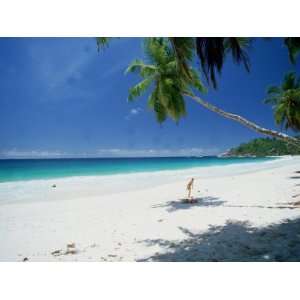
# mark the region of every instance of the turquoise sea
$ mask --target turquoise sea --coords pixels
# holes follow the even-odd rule
[[[85,158],[63,159],[10,159],[0,160],[0,182],[41,179],[46,179],[76,176],[84,176],[107,175],[122,174],[140,172],[148,172],[170,170],[177,170],[198,167],[218,166],[236,164],[256,162],[262,162],[274,159],[275,158],[230,158],[208,157],[161,157],[159,158]]]

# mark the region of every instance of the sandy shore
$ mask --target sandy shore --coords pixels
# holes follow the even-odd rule
[[[300,157],[296,157],[264,163],[192,169],[180,171],[136,175],[49,180],[0,184],[0,261],[22,261],[25,257],[30,261],[195,261],[263,261],[300,260],[300,209],[289,202],[300,201],[300,176]],[[196,177],[194,195],[200,201],[192,205],[179,202],[186,194],[185,187],[187,180],[192,176]],[[76,245],[67,251],[67,243]],[[52,188],[52,183],[56,183],[56,188]]]

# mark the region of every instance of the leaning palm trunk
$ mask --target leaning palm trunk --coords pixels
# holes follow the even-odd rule
[[[195,101],[209,110],[214,112],[228,119],[230,119],[240,123],[241,124],[259,133],[276,138],[295,145],[299,147],[300,147],[300,143],[298,139],[290,136],[286,134],[271,130],[261,127],[254,123],[236,114],[226,112],[196,96],[192,94],[186,93],[185,94],[185,95],[191,98]]]

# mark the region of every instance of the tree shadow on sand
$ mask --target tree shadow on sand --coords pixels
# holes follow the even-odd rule
[[[194,202],[192,203],[188,203],[186,199],[180,199],[176,201],[169,201],[163,204],[153,205],[152,208],[163,208],[165,207],[168,212],[173,212],[179,210],[183,210],[190,209],[196,207],[214,207],[223,205],[226,201],[220,200],[220,199],[216,197],[206,196],[208,197],[203,197],[193,198]]]
[[[163,253],[157,253],[153,256],[138,261],[162,261],[166,262],[175,261],[189,261],[193,262],[198,261],[294,261],[300,261],[300,218],[293,220],[286,220],[279,224],[275,224],[261,228],[252,227],[250,223],[230,220],[223,226],[212,226],[205,232],[193,233],[186,229],[181,227],[178,228],[188,237],[182,241],[177,241],[158,239],[141,241],[149,246],[160,245],[163,249]]]
[[[241,208],[254,208],[271,209],[299,209],[300,207],[296,206],[292,206],[293,204],[293,202],[288,202],[290,203],[281,203],[283,204],[273,206],[269,205],[225,205],[224,207]]]
[[[184,210],[191,209],[197,207],[215,207],[219,206],[237,208],[250,208],[273,209],[299,209],[299,206],[292,206],[293,202],[285,203],[277,203],[279,204],[274,206],[268,205],[234,205],[226,204],[227,201],[221,200],[217,197],[206,196],[208,197],[204,197],[194,198],[195,202],[190,204],[186,199],[180,199],[176,201],[169,201],[165,203],[151,206],[154,208],[165,208],[169,213],[174,212],[180,210]]]

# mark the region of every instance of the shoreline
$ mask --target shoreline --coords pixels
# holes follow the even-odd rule
[[[136,191],[158,186],[188,180],[191,176],[197,179],[201,179],[221,177],[250,173],[281,166],[298,159],[300,162],[300,157],[295,157],[292,159],[289,157],[284,157],[276,160],[257,162],[235,163],[226,165],[206,166],[186,168],[182,169],[138,172],[120,174],[84,176],[73,176],[45,179],[23,180],[0,182],[0,205],[7,203],[20,203],[52,200],[55,199],[61,200],[68,199],[74,199],[101,195],[101,196],[124,192]],[[54,183],[57,188],[51,188]],[[42,192],[43,198],[38,198]]]
[[[249,164],[241,171],[241,165],[190,169],[180,173],[172,171],[156,176],[147,174],[142,176],[132,175],[125,182],[123,178],[113,180],[106,178],[107,182],[97,178],[86,180],[82,179],[59,182],[56,189],[51,188],[48,181],[40,185],[35,181],[28,184],[15,184],[8,187],[6,197],[16,196],[15,201],[8,199],[0,204],[0,233],[3,242],[0,247],[0,261],[21,261],[26,257],[30,261],[142,261],[146,260],[181,261],[208,261],[219,260],[244,261],[248,259],[265,261],[274,260],[279,246],[294,243],[293,236],[288,235],[288,240],[278,241],[273,229],[266,231],[270,226],[281,226],[286,219],[297,220],[300,216],[300,209],[288,203],[300,199],[294,196],[300,194],[300,190],[295,172],[300,170],[300,157],[293,157],[289,159]],[[195,177],[194,197],[199,198],[199,202],[195,205],[182,204],[179,200],[186,196],[185,184],[191,176]],[[66,244],[75,243],[77,253],[71,254],[52,255],[54,251],[60,250],[64,253]],[[278,246],[272,245],[275,250],[270,249],[260,236],[261,232],[264,239],[270,243],[269,236],[278,242]],[[257,232],[257,239],[252,241],[247,235],[250,230]],[[290,247],[282,250],[286,261],[290,255]],[[187,243],[195,252],[188,252],[180,248]],[[255,249],[254,253],[245,251],[246,246]],[[208,237],[210,246],[202,242]],[[0,184],[0,193],[3,197],[3,185]],[[265,258],[266,252],[270,258]],[[223,246],[229,247],[224,251]],[[299,242],[293,249],[297,249]]]
[[[268,162],[266,161],[249,161],[245,162],[234,162],[227,164],[220,164],[205,165],[207,164],[201,165],[189,166],[170,168],[167,167],[162,169],[144,170],[133,170],[114,172],[94,173],[78,175],[56,175],[47,177],[33,178],[25,178],[12,179],[4,180],[0,181],[0,185],[5,183],[22,182],[26,182],[46,180],[57,180],[75,178],[75,179],[82,178],[92,178],[96,177],[117,176],[135,175],[144,174],[164,172],[181,172],[188,171],[193,169],[197,169],[219,167],[234,166],[248,164]],[[280,157],[257,157],[256,159],[272,159],[270,161],[287,159],[292,157],[290,156],[282,156]],[[246,159],[250,157],[225,157],[221,158],[217,156],[208,156],[200,158],[218,158],[223,160],[238,159],[245,158]],[[148,159],[172,158],[176,159],[177,157],[152,157]],[[188,157],[180,157],[186,159],[190,157]],[[255,158],[253,157],[249,159],[255,159]],[[136,157],[135,159],[141,159]],[[38,161],[40,159],[34,159]],[[195,156],[191,158],[196,158]],[[123,159],[122,157],[118,159]],[[52,158],[48,160],[53,160]],[[18,159],[15,160],[18,161]]]
[[[300,162],[300,156],[276,156],[278,157],[269,156],[268,158],[274,158],[274,160],[258,162],[250,162],[234,163],[225,165],[195,166],[191,166],[182,168],[172,169],[168,169],[145,171],[133,171],[117,173],[104,174],[69,175],[57,177],[42,178],[26,179],[21,179],[4,181],[0,181],[0,187],[11,184],[19,183],[23,184],[30,183],[44,182],[63,181],[87,179],[88,180],[92,179],[107,178],[116,178],[120,177],[133,176],[135,177],[140,175],[144,176],[155,175],[161,175],[159,174],[167,175],[171,175],[175,173],[181,174],[186,173],[192,173],[192,171],[198,172],[202,170],[217,170],[217,171],[233,167],[233,168],[237,168],[253,166],[264,166],[264,164],[273,163],[280,163],[287,160],[295,159],[299,158]],[[245,170],[245,172],[252,171],[251,169],[249,170]],[[260,169],[265,169],[264,167]]]

